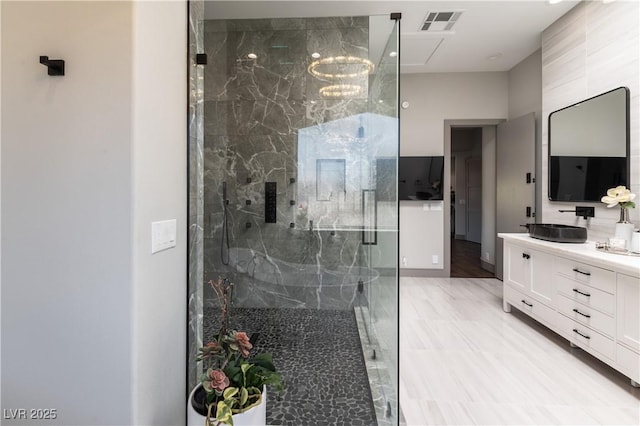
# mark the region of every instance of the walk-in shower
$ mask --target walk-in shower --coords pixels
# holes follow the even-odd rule
[[[233,322],[252,333],[259,333],[256,348],[271,351],[288,385],[283,396],[267,405],[269,423],[303,425],[317,415],[313,424],[397,424],[397,189],[398,127],[398,16],[370,16],[263,19],[207,19],[201,3],[190,2],[191,93],[190,162],[190,388],[196,384],[198,368],[193,351],[215,331],[216,301],[205,282],[223,277],[234,283]],[[197,65],[197,53],[206,54],[206,65]]]

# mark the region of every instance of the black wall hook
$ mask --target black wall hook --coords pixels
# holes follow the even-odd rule
[[[60,59],[54,60],[50,60],[48,56],[40,56],[40,63],[48,67],[48,76],[65,76],[65,61]]]

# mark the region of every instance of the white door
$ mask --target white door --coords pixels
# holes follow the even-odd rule
[[[534,112],[497,125],[496,160],[496,208],[496,232],[527,232],[521,225],[534,222],[535,204],[535,186],[533,182],[535,175],[535,117]],[[502,239],[496,237],[496,278],[503,279],[503,244]]]

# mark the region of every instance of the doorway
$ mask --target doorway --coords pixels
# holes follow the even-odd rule
[[[450,277],[463,278],[490,278],[494,277],[492,269],[482,257],[483,187],[483,126],[453,126],[451,130],[451,166],[450,187],[451,191],[450,240]]]

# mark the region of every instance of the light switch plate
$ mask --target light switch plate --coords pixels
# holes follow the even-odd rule
[[[151,254],[177,246],[176,245],[176,237],[177,223],[176,218],[172,220],[169,220],[153,222],[152,223]]]

